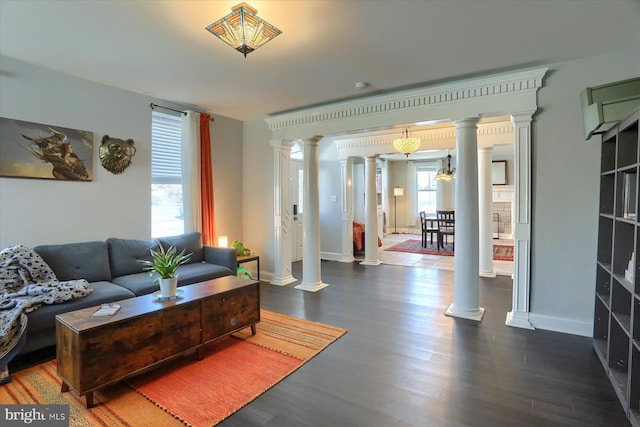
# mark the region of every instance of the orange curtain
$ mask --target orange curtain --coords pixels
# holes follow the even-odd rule
[[[213,180],[211,159],[210,122],[211,115],[202,113],[200,115],[200,151],[201,173],[201,184],[202,236],[204,245],[215,246],[215,224],[214,203]]]

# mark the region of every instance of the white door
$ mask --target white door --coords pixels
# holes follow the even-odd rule
[[[303,171],[303,162],[299,160],[291,160],[291,199],[293,206],[292,241],[291,240],[292,254],[292,261],[300,261],[303,257]]]

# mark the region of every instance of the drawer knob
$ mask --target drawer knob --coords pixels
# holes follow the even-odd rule
[[[230,322],[232,326],[235,326],[237,323],[237,319],[236,317],[232,317]]]

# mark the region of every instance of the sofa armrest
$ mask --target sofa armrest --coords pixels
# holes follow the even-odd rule
[[[237,271],[237,253],[236,249],[232,248],[214,247],[208,246],[204,246],[204,258],[205,262],[218,265],[229,268],[233,273],[235,275]]]

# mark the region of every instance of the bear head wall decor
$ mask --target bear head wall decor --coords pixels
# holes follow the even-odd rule
[[[131,158],[136,154],[136,149],[134,146],[134,141],[131,139],[123,140],[109,137],[108,135],[104,135],[99,150],[99,156],[103,167],[110,172],[114,174],[121,174],[131,163]]]

